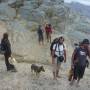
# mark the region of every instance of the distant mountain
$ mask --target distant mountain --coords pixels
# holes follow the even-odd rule
[[[70,9],[75,11],[81,14],[82,15],[83,15],[90,18],[90,6],[86,6],[86,5],[75,2],[71,2],[73,3],[66,3],[66,4]]]

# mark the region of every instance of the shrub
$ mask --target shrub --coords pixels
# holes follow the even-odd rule
[[[52,8],[48,8],[45,13],[46,13],[46,16],[50,18],[53,17],[54,13],[54,12]]]

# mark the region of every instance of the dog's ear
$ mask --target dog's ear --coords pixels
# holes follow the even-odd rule
[[[46,72],[45,71],[44,68],[45,67],[41,66],[42,71]]]
[[[42,69],[45,69],[43,68],[45,67],[41,66]]]

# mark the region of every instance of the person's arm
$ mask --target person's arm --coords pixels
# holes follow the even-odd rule
[[[66,49],[64,49],[64,59],[65,57],[64,62],[66,62]]]
[[[54,55],[55,51],[53,49],[52,52],[52,63],[53,65],[55,61],[54,57],[55,53]]]
[[[54,64],[55,60],[55,56],[54,58],[55,54],[55,49],[56,45],[57,44],[53,45],[52,56],[52,64]]]
[[[88,56],[90,59],[90,46],[88,46]]]
[[[64,53],[64,62],[66,62],[66,47],[63,43]]]

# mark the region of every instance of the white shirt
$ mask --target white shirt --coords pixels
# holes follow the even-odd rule
[[[58,56],[63,56],[64,54],[64,49],[65,49],[63,44],[59,45],[60,44],[54,44],[53,46],[53,50],[55,50],[55,55]]]

